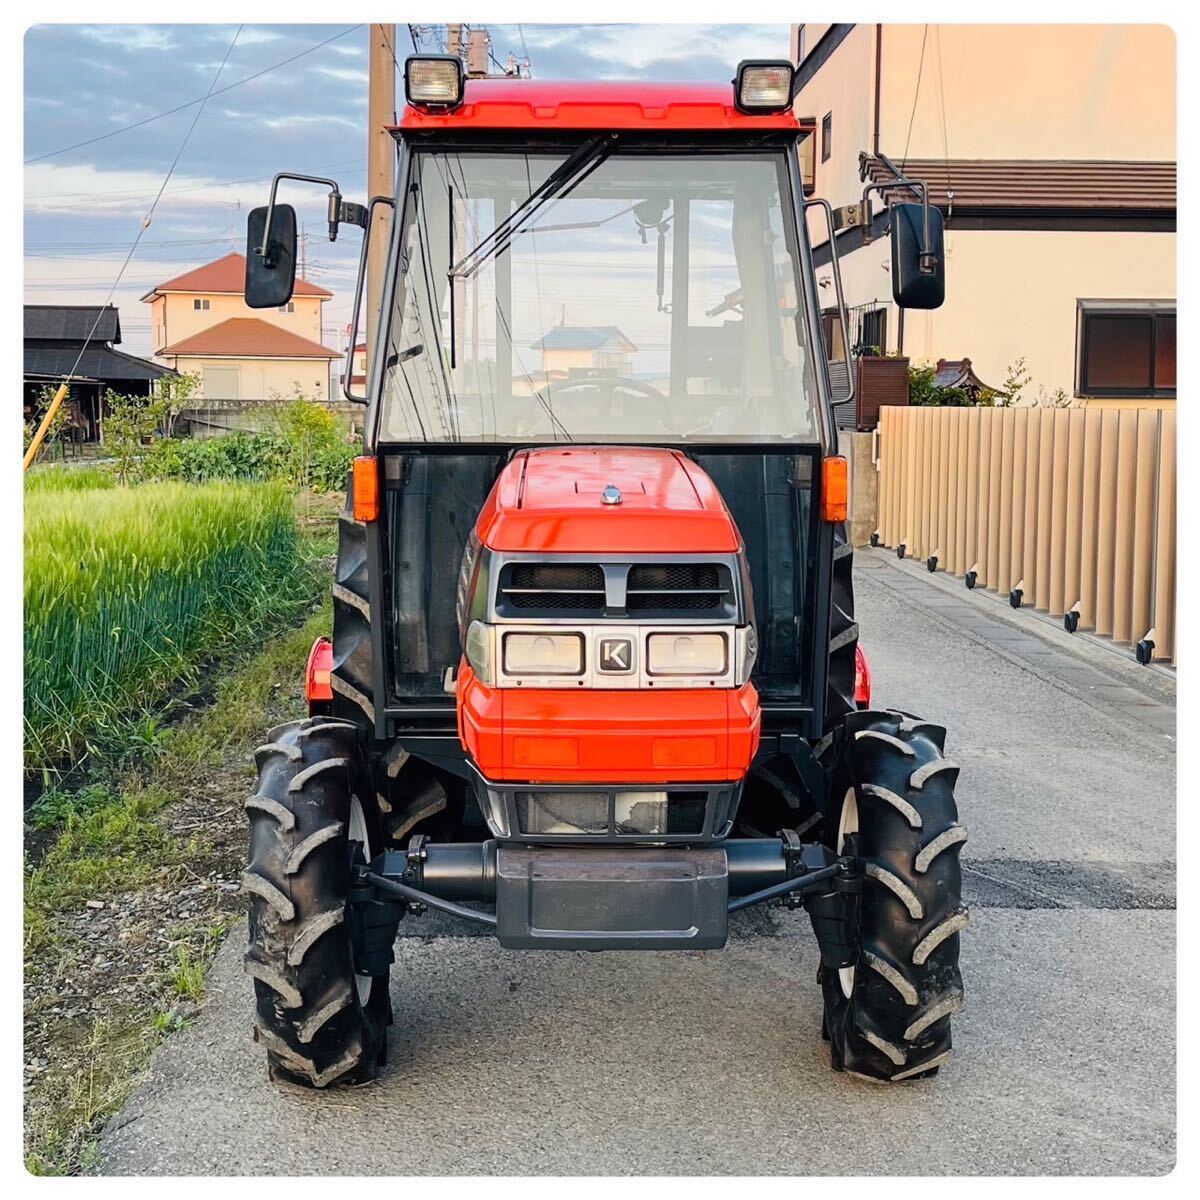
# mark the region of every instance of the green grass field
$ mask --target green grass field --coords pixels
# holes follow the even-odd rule
[[[290,492],[265,483],[149,484],[130,488],[113,487],[108,479],[83,481],[93,471],[34,471],[25,488],[25,769],[53,769],[72,764],[111,741],[120,741],[140,715],[172,689],[192,680],[197,664],[252,628],[295,616],[308,592],[294,579],[301,559]]]

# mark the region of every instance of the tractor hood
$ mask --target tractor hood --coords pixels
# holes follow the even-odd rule
[[[527,450],[517,453],[502,471],[481,511],[475,531],[481,543],[490,549],[512,552],[632,554],[661,553],[726,553],[739,551],[742,543],[732,518],[713,482],[700,467],[676,450],[637,447],[576,447]]]

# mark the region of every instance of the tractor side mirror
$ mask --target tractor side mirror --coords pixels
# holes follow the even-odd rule
[[[244,295],[247,306],[256,309],[280,307],[292,298],[294,288],[297,245],[297,226],[295,210],[290,204],[276,204],[271,211],[270,245],[263,245],[268,207],[256,208],[249,213],[247,229],[246,269]]]
[[[893,203],[889,209],[893,300],[900,308],[935,309],[942,305],[945,295],[944,223],[941,211],[936,206],[929,205],[927,231],[924,206],[919,203]]]

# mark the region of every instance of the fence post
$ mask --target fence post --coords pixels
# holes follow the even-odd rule
[[[1154,594],[1153,625],[1156,632],[1154,658],[1159,659],[1176,659],[1174,641],[1175,607],[1176,498],[1176,412],[1163,412],[1161,421],[1158,454],[1157,505],[1155,539]]]
[[[1065,608],[1065,548],[1068,513],[1071,498],[1069,460],[1070,445],[1069,441],[1071,412],[1064,410],[1054,410],[1051,414],[1054,426],[1054,450],[1052,480],[1052,493],[1048,593],[1048,610],[1051,616],[1061,616]]]
[[[1099,410],[1088,410],[1085,415],[1086,422],[1083,491],[1081,515],[1080,606],[1080,621],[1083,626],[1095,628],[1097,619],[1097,582],[1099,567],[1100,484],[1104,437],[1104,413]]]

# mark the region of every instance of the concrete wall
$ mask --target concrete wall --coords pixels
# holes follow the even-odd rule
[[[851,546],[861,546],[869,543],[870,535],[878,528],[879,512],[878,487],[878,471],[872,459],[874,434],[844,431],[838,432],[838,453],[847,459],[849,466],[849,511],[848,534]]]

